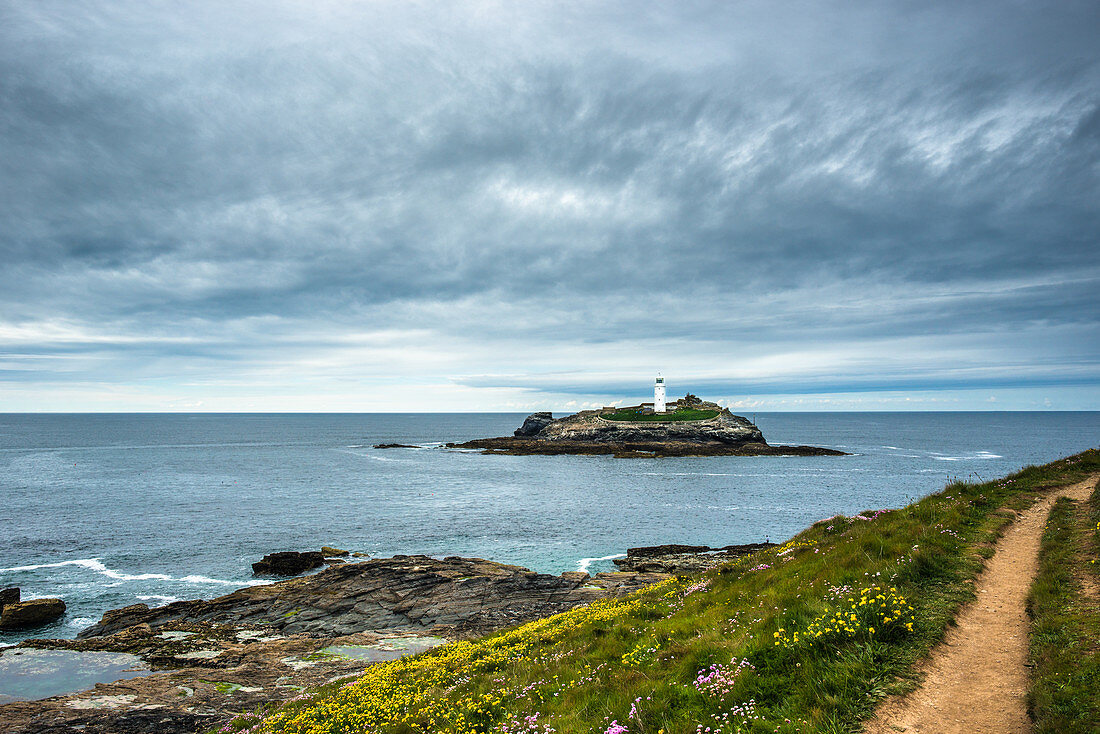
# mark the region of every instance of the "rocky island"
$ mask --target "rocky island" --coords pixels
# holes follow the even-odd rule
[[[845,455],[841,450],[810,446],[772,446],[767,443],[757,426],[744,417],[735,415],[727,409],[689,394],[665,406],[661,399],[656,410],[653,404],[642,404],[625,408],[613,407],[584,411],[555,420],[549,411],[531,414],[512,436],[471,440],[466,442],[446,444],[451,448],[480,449],[485,453],[518,455],[603,454],[626,458],[676,456],[758,456],[763,455],[832,456]]]

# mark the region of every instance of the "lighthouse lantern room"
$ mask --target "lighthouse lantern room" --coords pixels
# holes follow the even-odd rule
[[[666,397],[664,379],[661,375],[657,375],[654,388],[654,399],[653,408],[655,413],[666,413]]]

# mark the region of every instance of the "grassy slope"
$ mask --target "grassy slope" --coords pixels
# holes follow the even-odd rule
[[[671,422],[704,420],[716,417],[720,411],[711,409],[704,409],[682,408],[669,413],[641,413],[636,411],[626,410],[601,414],[602,418],[613,421],[651,422]]]
[[[599,603],[476,641],[455,643],[416,657],[372,666],[355,682],[331,685],[266,713],[267,719],[243,717],[227,728],[277,732],[612,732],[686,734],[709,729],[713,732],[847,732],[856,729],[882,696],[911,686],[911,667],[939,640],[958,607],[974,595],[970,583],[1012,513],[1001,510],[1029,507],[1043,489],[1076,481],[1100,468],[1100,451],[1091,451],[1038,468],[1030,467],[1009,478],[981,484],[958,483],[901,510],[822,520],[784,545],[741,559],[700,577],[667,581],[622,600]]]
[[[1100,585],[1100,489],[1096,489],[1085,507],[1063,498],[1052,508],[1044,535],[1040,555],[1040,571],[1031,591],[1028,608],[1032,618],[1031,650],[1032,682],[1029,703],[1037,734],[1054,734],[1063,732],[1100,733],[1100,599],[1085,594],[1080,580],[1091,575],[1094,585]]]

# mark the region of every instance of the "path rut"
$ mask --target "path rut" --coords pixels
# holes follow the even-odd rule
[[[1029,624],[1025,605],[1030,586],[1038,570],[1038,552],[1045,523],[1053,503],[1062,495],[1079,501],[1087,499],[1100,475],[1094,475],[1082,482],[1055,490],[1019,516],[996,544],[995,552],[977,581],[977,598],[959,613],[956,627],[949,629],[942,644],[936,647],[923,667],[925,677],[921,687],[906,696],[888,700],[864,730],[869,734],[1030,734],[1032,727],[1026,710],[1028,634]]]

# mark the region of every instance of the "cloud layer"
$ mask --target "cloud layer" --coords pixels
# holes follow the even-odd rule
[[[782,408],[777,396],[847,396],[831,405],[859,407],[874,395],[939,397],[967,408],[998,394],[1024,408],[1057,394],[1062,408],[1100,408],[1100,96],[1099,9],[1095,3],[797,3],[678,3],[645,10],[634,3],[83,3],[46,2],[0,6],[0,410],[169,409],[515,409],[635,397],[662,368],[675,386],[737,401]]]

